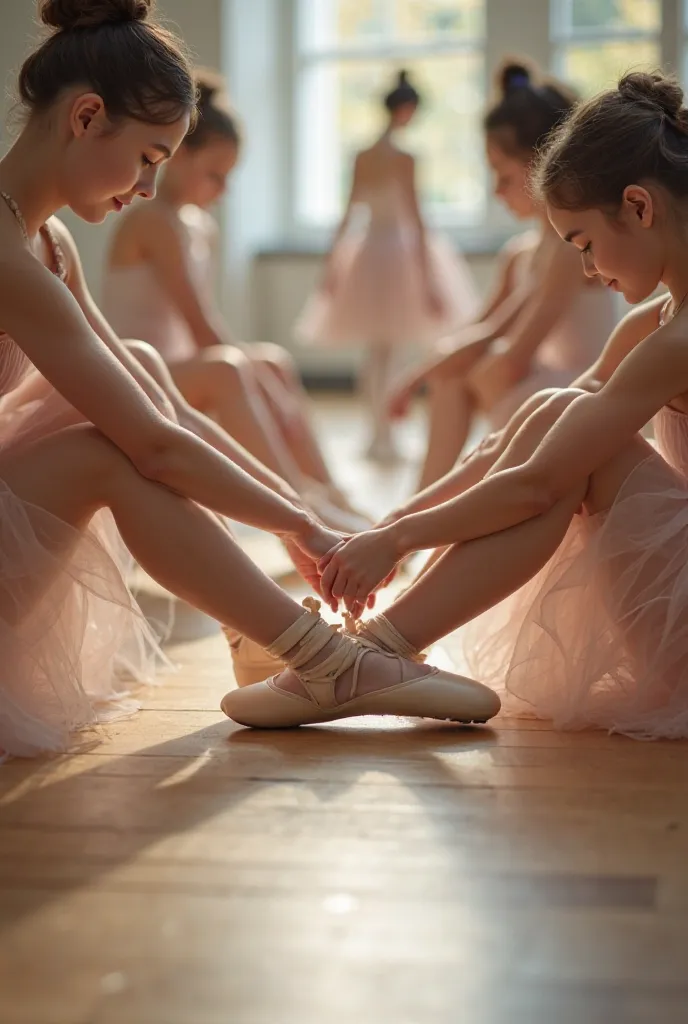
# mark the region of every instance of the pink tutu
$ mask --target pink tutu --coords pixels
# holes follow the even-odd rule
[[[109,511],[98,512],[85,532],[80,532],[40,508],[23,501],[0,478],[0,652],[3,658],[0,685],[0,753],[22,756],[69,749],[75,733],[116,716],[132,714],[138,706],[130,697],[130,687],[123,678],[150,679],[161,656],[152,628],[146,622],[124,580],[131,559],[122,544]],[[11,390],[0,404],[0,451],[4,453],[57,427],[69,407],[54,391],[47,399],[14,408]],[[2,346],[13,345],[7,338]]]
[[[664,408],[654,420],[658,446],[664,457],[652,454],[630,474],[610,510],[596,516],[576,516],[554,557],[529,583],[462,629],[464,654],[472,675],[504,692],[506,712],[547,719],[562,730],[597,727],[639,738],[688,738],[688,434],[688,416]]]
[[[435,316],[429,308],[418,265],[415,233],[409,226],[393,221],[391,224],[371,226],[367,232],[349,235],[339,244],[333,255],[334,290],[328,293],[319,288],[309,299],[295,327],[295,335],[301,343],[340,346],[380,343],[427,344],[458,329],[476,315],[478,302],[474,283],[465,260],[455,252],[444,238],[428,234],[428,253],[433,284],[442,306],[441,314]]]

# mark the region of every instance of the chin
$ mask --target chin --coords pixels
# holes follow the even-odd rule
[[[101,203],[96,205],[70,204],[70,208],[74,214],[86,223],[95,224],[101,224],[106,218],[108,213],[113,211]]]

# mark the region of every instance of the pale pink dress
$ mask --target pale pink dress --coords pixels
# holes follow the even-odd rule
[[[442,315],[434,316],[428,306],[417,257],[417,230],[408,217],[400,188],[393,184],[389,188],[370,192],[361,202],[360,208],[369,217],[365,229],[353,230],[340,242],[333,254],[336,285],[332,294],[317,290],[309,299],[295,326],[295,336],[301,343],[328,346],[368,345],[377,343],[406,345],[431,343],[463,326],[477,314],[478,298],[472,276],[464,258],[453,249],[443,237],[427,232],[431,276],[443,306]]]
[[[154,346],[169,365],[187,361],[199,353],[192,331],[175,306],[152,265],[143,263],[121,267],[108,267],[104,277],[101,307],[106,318],[120,338],[143,340]],[[185,206],[180,212],[180,226],[186,237],[185,252],[191,277],[201,294],[212,294],[215,268],[211,240],[214,222],[209,214],[194,206]]]
[[[108,511],[97,513],[86,532],[79,532],[46,511],[18,498],[2,478],[2,457],[51,432],[51,424],[65,404],[58,396],[18,407],[12,392],[34,368],[11,338],[0,332],[0,755],[32,756],[45,751],[64,751],[74,743],[75,733],[116,716],[134,713],[136,706],[121,675],[149,679],[160,656],[155,639],[126,584],[124,573],[128,561]],[[60,253],[48,224],[44,230],[53,247],[56,270],[61,269]]]
[[[557,729],[597,727],[639,738],[688,738],[688,416],[667,406],[653,419],[657,450],[632,471],[610,509],[605,514],[575,516],[562,544],[547,565],[524,587],[462,629],[464,655],[473,676],[505,692],[505,711],[550,720]],[[486,571],[499,572],[499,566],[489,566]]]
[[[492,408],[488,418],[493,429],[501,428],[530,396],[546,388],[566,387],[592,366],[601,353],[618,320],[614,294],[597,282],[590,281],[580,288],[568,307],[564,309],[558,322],[536,352],[528,376],[522,380]],[[535,287],[540,275],[541,264],[551,259],[551,243],[538,244],[535,233],[529,233],[515,240],[517,250],[513,265],[514,286],[520,288]],[[553,244],[561,245],[557,238]]]

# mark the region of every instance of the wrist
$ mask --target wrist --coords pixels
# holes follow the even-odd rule
[[[409,516],[402,516],[402,517],[383,527],[383,529],[390,541],[398,562],[399,561],[414,550],[412,537],[413,531]]]
[[[292,522],[287,529],[279,532],[283,539],[292,540],[299,542],[307,542],[315,536],[322,528],[311,514],[304,509],[292,505]]]

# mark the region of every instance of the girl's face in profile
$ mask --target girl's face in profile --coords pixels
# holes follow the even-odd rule
[[[129,119],[114,124],[108,119],[102,99],[94,94],[85,94],[72,99],[69,114],[71,133],[62,170],[62,178],[67,204],[77,216],[90,223],[101,223],[109,213],[118,212],[138,195],[149,198],[154,196],[159,169],[179,147],[188,130],[189,115],[185,114],[172,124],[157,125]]]
[[[236,142],[217,136],[197,148],[183,144],[172,161],[177,179],[183,184],[184,202],[204,208],[211,206],[223,196],[226,190],[228,180],[239,159],[239,152]]]
[[[486,146],[487,159],[494,175],[494,193],[517,219],[529,219],[537,214],[538,208],[529,191],[530,162],[509,154],[500,146],[496,139],[488,135]]]
[[[597,277],[606,286],[622,294],[628,303],[635,304],[651,296],[659,284],[663,274],[666,258],[663,232],[656,219],[653,196],[646,188],[633,185],[626,188],[618,214],[613,216],[599,208],[579,211],[562,210],[548,203],[547,211],[551,224],[562,239],[575,245],[581,253],[585,274],[592,278]]]

